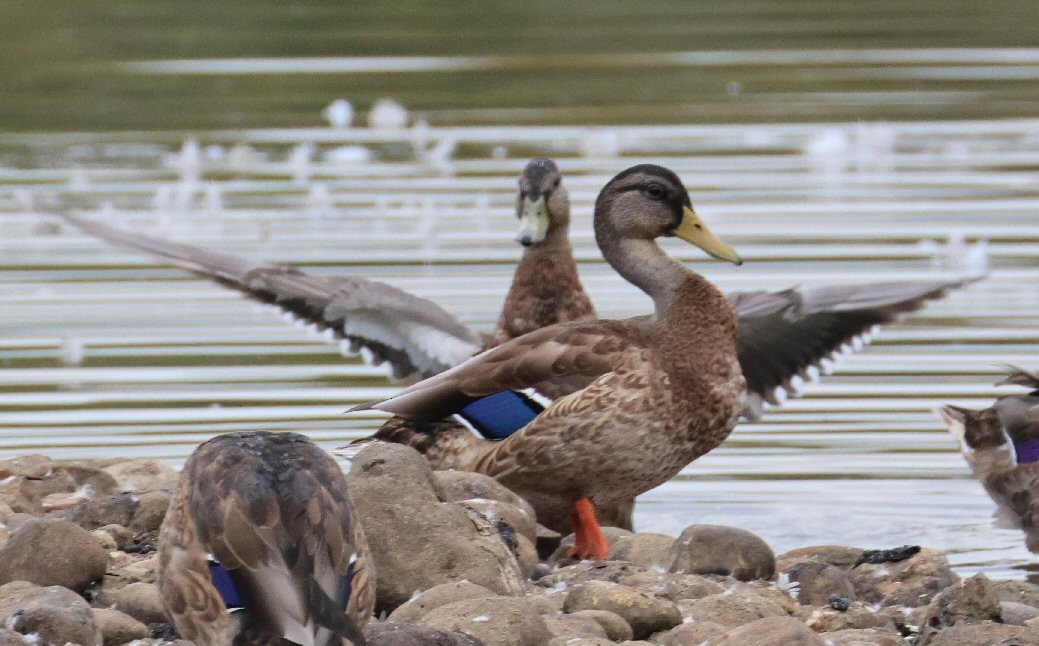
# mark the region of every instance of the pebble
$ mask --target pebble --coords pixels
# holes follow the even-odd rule
[[[63,586],[75,591],[81,591],[104,575],[109,561],[108,552],[90,532],[66,520],[47,518],[40,518],[28,521],[13,531],[0,549],[0,584],[22,580],[45,586]]]

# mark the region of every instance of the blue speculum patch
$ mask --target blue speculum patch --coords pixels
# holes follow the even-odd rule
[[[504,439],[532,421],[545,408],[537,402],[520,392],[509,390],[484,397],[463,408],[458,414],[468,422],[482,435],[488,439]]]

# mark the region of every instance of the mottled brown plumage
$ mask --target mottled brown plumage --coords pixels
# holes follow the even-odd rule
[[[737,360],[737,321],[725,297],[710,282],[663,253],[654,238],[676,234],[723,258],[739,261],[734,252],[711,235],[693,213],[687,192],[672,171],[644,164],[619,174],[600,192],[595,211],[596,238],[607,260],[620,274],[653,297],[656,315],[619,321],[585,321],[556,324],[519,337],[385,400],[366,406],[417,419],[438,419],[459,409],[469,401],[507,389],[529,387],[549,379],[577,376],[591,381],[588,386],[558,400],[517,433],[500,442],[484,444],[485,452],[475,461],[475,470],[493,476],[528,499],[536,507],[541,523],[558,526],[579,500],[588,499],[597,505],[621,503],[671,478],[688,463],[718,445],[730,433],[743,407],[745,383]]]
[[[562,177],[555,163],[547,159],[537,158],[530,161],[520,178],[517,212],[521,227],[516,240],[526,247],[515,272],[494,332],[486,338],[486,347],[494,347],[508,340],[552,324],[569,321],[595,320],[596,312],[580,281],[569,238],[570,206],[568,193],[562,183]],[[547,397],[566,393],[546,392]],[[551,384],[545,388],[552,391]]]
[[[361,525],[350,501],[344,475],[334,460],[301,434],[258,432],[223,434],[199,446],[185,464],[178,487],[160,531],[157,578],[163,602],[180,636],[202,646],[246,645],[294,643],[344,646],[364,643],[360,630],[371,614],[375,597],[375,577]],[[210,554],[229,571],[245,607],[243,612],[229,613],[219,592],[212,582],[206,554]]]
[[[954,406],[943,406],[937,410],[948,426],[951,433],[960,440],[961,449],[968,464],[987,492],[997,505],[996,515],[1004,524],[1024,530],[1027,548],[1032,552],[1039,553],[1039,448],[1039,374],[1011,366],[1009,376],[996,385],[1020,385],[1030,389],[1030,393],[1001,396],[991,407],[977,411]]]

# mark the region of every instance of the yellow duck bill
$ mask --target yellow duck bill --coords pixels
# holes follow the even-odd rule
[[[743,262],[739,255],[733,248],[716,237],[698,215],[688,206],[684,206],[683,211],[683,216],[679,226],[674,229],[673,234],[678,237],[700,248],[713,257],[739,265]]]

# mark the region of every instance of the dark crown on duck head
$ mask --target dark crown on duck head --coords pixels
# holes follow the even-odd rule
[[[527,165],[522,174],[528,184],[526,188],[521,179],[521,190],[526,189],[531,193],[536,195],[547,191],[555,186],[559,184],[560,174],[557,166],[552,160],[545,158],[534,158]],[[544,185],[548,177],[555,177],[554,183],[548,187]]]

